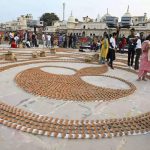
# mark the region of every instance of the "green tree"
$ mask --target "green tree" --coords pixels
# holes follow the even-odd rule
[[[59,20],[58,16],[54,13],[45,13],[40,17],[40,21],[44,21],[44,26],[52,26],[53,21],[55,21]]]

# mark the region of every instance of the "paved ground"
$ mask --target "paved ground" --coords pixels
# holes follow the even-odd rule
[[[46,50],[47,56],[46,58],[32,60],[32,52],[37,49],[16,49],[18,50],[11,50],[16,53],[20,62],[14,62],[12,63],[8,61],[0,60],[0,67],[5,67],[9,65],[16,64],[20,64],[24,61],[29,63],[29,64],[13,67],[4,71],[0,72],[0,101],[17,107],[27,111],[42,115],[51,116],[66,119],[77,119],[79,120],[84,119],[89,120],[119,118],[136,116],[150,111],[150,100],[149,102],[150,94],[149,95],[150,87],[150,81],[144,82],[145,81],[138,82],[136,81],[137,75],[131,72],[126,71],[121,69],[109,70],[103,75],[109,75],[121,78],[126,80],[136,86],[136,91],[128,96],[116,100],[103,102],[103,100],[99,101],[84,102],[57,100],[33,95],[26,92],[20,87],[16,85],[15,79],[16,75],[21,72],[34,67],[42,67],[44,68],[40,69],[47,73],[66,75],[72,76],[76,72],[70,69],[65,69],[64,67],[70,68],[78,70],[88,67],[96,67],[100,65],[96,64],[92,64],[80,62],[85,56],[93,54],[94,53],[80,53],[76,50],[72,50],[66,51],[63,49],[59,49],[55,56],[50,54],[48,49]],[[70,140],[50,137],[30,134],[19,131],[0,125],[0,145],[2,150],[11,150],[9,149],[18,150],[23,150],[27,149],[36,150],[60,150],[79,149],[96,150],[100,149],[109,150],[150,150],[150,145],[149,143],[150,139],[150,134],[143,134],[132,136],[128,136],[118,137],[110,139],[84,139]],[[94,86],[113,89],[127,89],[130,87],[123,82],[112,78],[108,78],[100,76],[82,76],[82,81]],[[123,61],[116,61],[115,64],[120,66],[125,69],[127,65],[122,62],[127,59],[126,55],[119,55],[118,53],[117,58],[123,60]],[[7,52],[7,48],[0,48],[0,56]],[[53,60],[53,62],[42,62],[46,60]],[[37,61],[41,61],[41,63],[36,63]],[[72,62],[74,61],[78,61],[78,63]],[[41,49],[39,47],[38,51]],[[43,67],[44,66],[49,66],[47,67]]]

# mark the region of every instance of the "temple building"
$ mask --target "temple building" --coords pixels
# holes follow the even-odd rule
[[[147,15],[147,13],[143,13],[145,14],[142,16],[133,16],[132,19],[133,25],[139,26],[137,25],[143,25],[143,27],[148,20]]]
[[[123,16],[121,18],[121,22],[117,22],[119,18],[110,14],[107,8],[107,11],[101,18],[99,13],[97,17],[98,18],[94,19],[93,19],[88,16],[83,17],[83,21],[79,21],[76,17],[74,17],[72,12],[67,20],[58,21],[54,21],[52,25],[53,26],[46,26],[43,31],[43,32],[50,33],[67,33],[65,34],[75,33],[82,36],[89,36],[94,34],[98,36],[102,36],[105,31],[111,34],[111,33],[116,31],[116,28],[120,26],[121,30],[120,31],[120,36],[124,35],[128,36],[130,32],[130,28],[135,28],[136,32],[142,32],[146,35],[150,34],[150,19],[149,21],[147,15],[145,12],[143,16],[132,16],[129,10],[129,5],[127,9],[127,10]],[[0,24],[0,27],[6,31],[29,30],[33,30],[33,25],[43,26],[43,22],[41,22],[37,20],[33,20],[33,18],[31,14],[26,14],[28,15],[23,15],[18,18],[14,21],[7,22],[3,24]]]
[[[45,32],[50,32],[54,33],[56,32],[69,34],[74,33],[79,34],[77,35],[89,36],[94,34],[98,36],[102,36],[105,31],[109,33],[110,34],[113,32],[115,32],[117,27],[120,26],[121,28],[120,32],[120,36],[124,36],[122,35],[128,36],[130,33],[130,28],[134,27],[137,32],[142,32],[146,34],[146,35],[150,33],[150,21],[148,21],[146,12],[143,16],[132,16],[129,10],[129,5],[127,9],[127,10],[121,19],[121,22],[118,22],[119,18],[112,15],[108,12],[108,8],[106,13],[101,18],[99,14],[98,15],[96,19],[93,19],[88,16],[85,17],[84,16],[82,21],[80,21],[73,16],[72,12],[67,21],[55,21],[53,24],[53,26],[47,26]]]

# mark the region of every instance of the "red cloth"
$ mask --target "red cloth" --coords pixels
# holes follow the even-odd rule
[[[17,48],[17,46],[15,42],[12,42],[11,44],[11,48]]]

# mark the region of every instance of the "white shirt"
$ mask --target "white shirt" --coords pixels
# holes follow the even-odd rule
[[[137,45],[136,44],[136,49],[141,49],[142,46],[141,41],[139,38],[136,43]]]
[[[116,42],[115,38],[111,37],[110,40],[110,42],[115,49],[116,47]],[[111,45],[110,48],[112,48]]]
[[[16,42],[20,39],[19,38],[18,36],[15,36],[14,39]]]
[[[47,37],[48,42],[49,41],[51,40],[51,36],[49,34]]]
[[[42,36],[42,40],[45,41],[46,40],[45,35],[44,33]]]
[[[97,42],[97,45],[100,46],[102,44],[99,42]]]
[[[11,37],[9,38],[14,38],[13,34],[10,32],[9,36]]]

